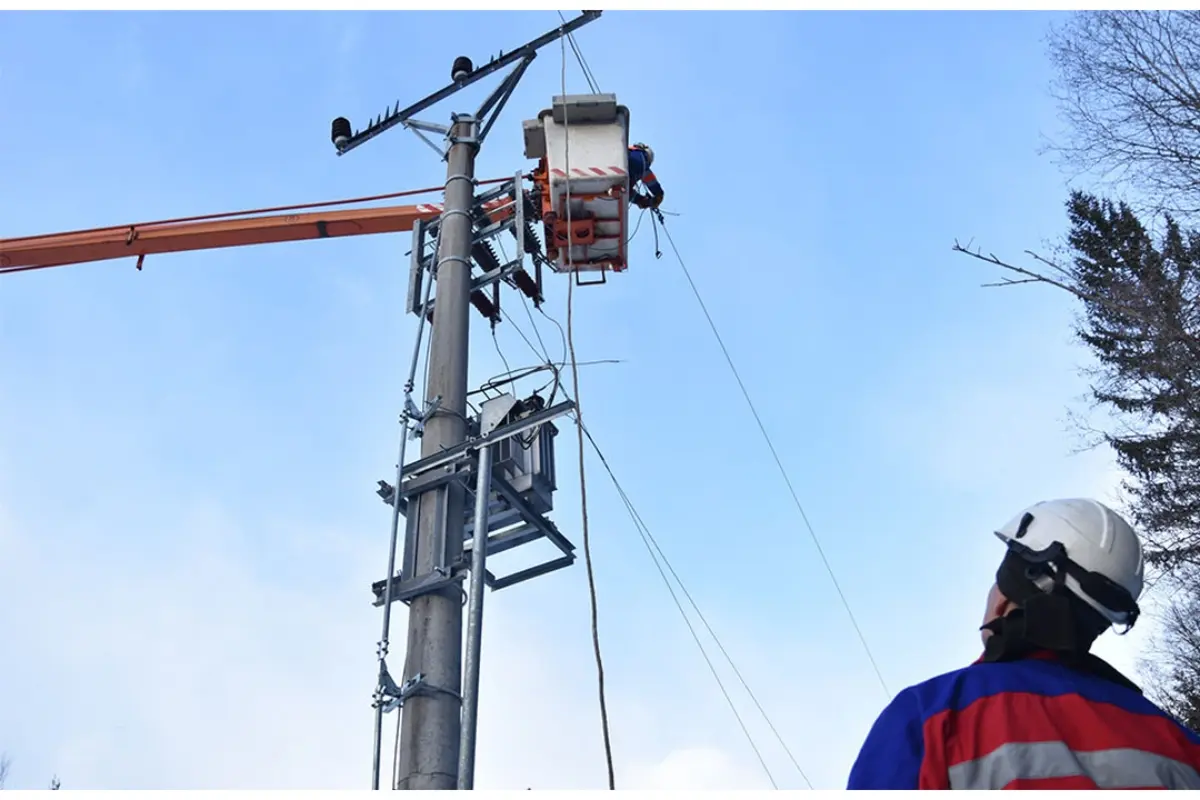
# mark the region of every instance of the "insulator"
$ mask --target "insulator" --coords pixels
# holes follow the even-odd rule
[[[479,290],[472,292],[470,299],[471,302],[484,318],[499,322],[499,317],[498,310],[489,298]]]
[[[463,56],[458,56],[453,63],[451,73],[452,80],[456,82],[464,80],[474,69],[473,63],[469,57]]]
[[[534,226],[530,223],[526,223],[524,234],[524,245],[526,253],[539,253],[541,250],[541,244],[537,236]]]
[[[512,275],[512,280],[520,290],[524,294],[536,303],[540,303],[542,298],[538,290],[538,286],[530,274],[523,269],[517,268]]]
[[[476,263],[486,272],[490,272],[500,267],[500,263],[493,248],[489,242],[475,242],[472,248],[472,255]]]
[[[339,150],[343,148],[352,136],[352,129],[350,121],[343,117],[339,117],[333,120],[331,128],[331,141]]]

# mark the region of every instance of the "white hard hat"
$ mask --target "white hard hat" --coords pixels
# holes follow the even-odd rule
[[[652,148],[643,143],[635,143],[634,148],[642,150],[646,153],[647,162],[647,166],[653,165],[654,157],[654,153]]]
[[[1137,604],[1144,586],[1144,562],[1142,546],[1138,535],[1125,519],[1103,504],[1092,499],[1060,499],[1041,502],[1021,512],[995,534],[1013,551],[1032,563],[1054,564],[1061,574],[1056,577],[1068,591],[1077,596],[1114,624],[1131,626],[1138,616]],[[1050,591],[1045,585],[1039,584],[1043,591]]]

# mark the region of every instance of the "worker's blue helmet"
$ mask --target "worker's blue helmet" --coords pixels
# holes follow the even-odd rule
[[[643,143],[635,143],[631,148],[641,150],[646,154],[647,167],[648,166],[652,165],[654,158],[654,152],[649,146]]]

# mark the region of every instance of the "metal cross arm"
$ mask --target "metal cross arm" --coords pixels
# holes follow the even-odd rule
[[[378,116],[364,129],[351,133],[351,123],[342,116],[333,121],[332,137],[338,156],[342,155],[396,125],[406,125],[419,129],[442,132],[441,126],[411,120],[414,116],[463,89],[508,66],[518,64],[514,71],[480,109],[480,118],[489,111],[493,111],[491,118],[485,123],[480,138],[485,135],[527,67],[540,49],[601,16],[602,11],[584,11],[580,16],[506,54],[493,58],[486,65],[475,68],[468,58],[460,57],[455,61],[450,84],[401,110],[398,104]]]
[[[470,453],[482,445],[490,445],[531,430],[573,410],[576,404],[569,400],[536,412],[484,435],[469,439],[461,444],[447,449],[442,452],[410,463],[403,470],[403,482],[400,490],[402,497],[406,498],[440,484],[457,479],[456,467],[461,464],[470,464]],[[445,471],[442,475],[433,474],[440,469]]]

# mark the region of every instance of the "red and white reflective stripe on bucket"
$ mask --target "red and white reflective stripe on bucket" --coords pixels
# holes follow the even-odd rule
[[[570,177],[590,178],[595,177],[607,177],[626,176],[626,170],[615,166],[603,167],[593,166],[591,167],[573,167],[570,171]],[[555,168],[550,173],[560,177],[567,177],[567,173],[563,170]]]

